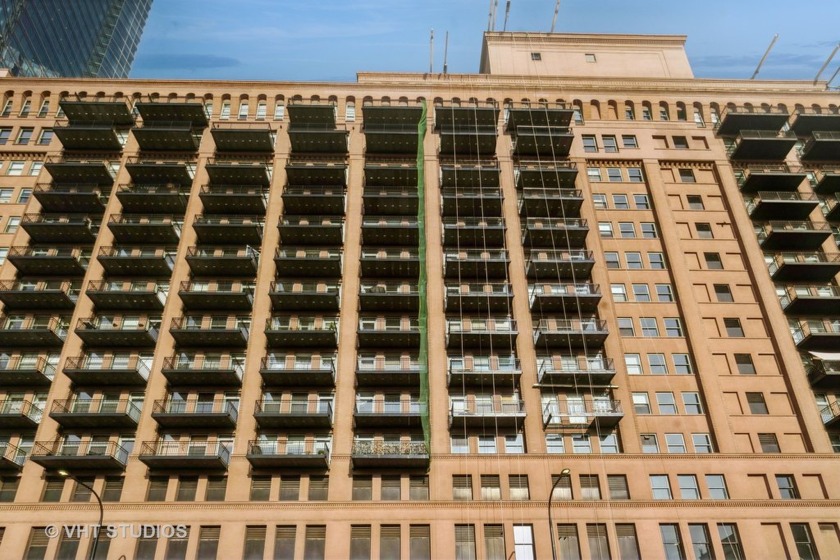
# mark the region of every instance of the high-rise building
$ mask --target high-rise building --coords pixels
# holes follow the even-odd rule
[[[128,76],[153,0],[0,0],[0,68],[8,68],[12,75],[39,77],[83,77],[124,78]]]
[[[401,558],[410,560],[541,558],[840,558],[840,253],[840,116],[837,93],[823,82],[695,79],[678,36],[487,33],[479,74],[360,73],[355,83],[136,81],[5,78],[0,119],[0,250],[6,261],[0,271],[0,558],[83,558],[96,546],[98,558]],[[99,515],[100,495],[108,531],[92,537]]]

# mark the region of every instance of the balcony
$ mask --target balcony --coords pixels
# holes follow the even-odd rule
[[[204,440],[191,441],[187,442],[158,440],[143,442],[139,454],[139,460],[152,470],[177,470],[186,469],[209,470],[225,470],[229,462],[232,444],[225,442],[210,443]]]
[[[418,348],[420,343],[420,328],[416,318],[399,317],[371,318],[362,316],[359,320],[357,339],[359,347],[376,348]]]
[[[534,250],[527,256],[526,269],[528,279],[545,281],[549,280],[576,279],[588,279],[595,262],[592,251],[580,250],[564,251],[544,250]]]
[[[577,218],[563,219],[538,218],[527,218],[523,224],[522,243],[524,247],[583,247],[589,228],[586,220]]]
[[[380,215],[391,216],[416,216],[418,207],[418,194],[416,188],[397,186],[365,186],[363,193],[363,214],[374,216]]]
[[[253,282],[227,281],[183,281],[180,286],[178,294],[185,309],[192,310],[198,309],[217,310],[227,310],[250,311],[252,307],[255,287]]]
[[[178,247],[150,247],[146,246],[126,247],[106,246],[100,248],[97,259],[104,270],[108,275],[119,276],[131,276],[170,277]]]
[[[68,277],[83,276],[86,272],[90,257],[90,249],[78,247],[47,247],[15,246],[10,248],[7,259],[17,269],[19,276],[55,276]]]
[[[420,265],[417,249],[411,248],[390,248],[381,250],[374,249],[362,250],[360,265],[362,277],[406,277],[415,278],[419,275]]]
[[[80,282],[62,281],[58,280],[52,281],[19,281],[8,280],[0,282],[0,300],[3,304],[6,311],[13,309],[40,309],[71,310],[75,307],[80,290]]]
[[[123,347],[152,348],[156,345],[160,323],[160,319],[144,318],[146,319],[124,318],[118,323],[114,317],[98,316],[94,316],[86,318],[80,318],[76,325],[75,332],[88,347]]]
[[[205,167],[212,185],[240,185],[269,187],[271,180],[272,166],[264,162],[248,162],[233,160],[222,160],[217,158],[209,159]]]
[[[779,297],[782,308],[788,316],[815,315],[840,315],[840,287],[830,285],[818,286],[805,284],[782,287],[777,287],[777,292],[783,290]]]
[[[281,243],[285,245],[343,245],[344,227],[344,218],[335,216],[290,216],[286,215],[278,224],[280,235]]]
[[[98,429],[103,428],[126,429],[136,429],[142,410],[132,401],[128,399],[113,399],[98,398],[94,399],[70,399],[53,401],[49,415],[64,429]]]
[[[819,388],[835,388],[840,387],[840,354],[836,353],[811,352],[811,359],[810,363],[807,367],[808,378],[812,387]]]
[[[270,284],[269,293],[273,309],[278,311],[291,310],[330,311],[338,312],[340,307],[340,286],[314,282],[310,283],[275,281]]]
[[[357,399],[354,414],[354,423],[357,428],[420,428],[422,418],[426,413],[426,404],[417,400],[405,401],[399,401],[363,400]]]
[[[511,310],[513,295],[511,286],[505,282],[487,283],[478,282],[476,283],[466,283],[454,285],[446,285],[445,308],[446,312],[474,312],[507,313]]]
[[[99,222],[83,214],[69,214],[65,215],[49,214],[24,214],[20,227],[29,235],[30,242],[40,244],[67,243],[75,243],[94,244],[99,230]]]
[[[14,353],[10,355],[0,356],[0,386],[7,387],[49,387],[53,380],[58,359],[57,355],[30,353]]]
[[[491,217],[484,217],[476,218],[462,217],[454,218],[446,216],[443,220],[443,245],[460,248],[470,246],[479,248],[488,247],[504,247],[505,238],[505,222],[503,218]]]
[[[212,125],[211,133],[214,140],[217,152],[236,153],[273,153],[276,134],[269,123],[257,123],[235,122],[223,123],[219,122]]]
[[[98,310],[108,309],[162,311],[166,302],[169,288],[167,284],[159,284],[155,282],[143,281],[128,281],[118,280],[114,281],[98,280],[93,280],[89,282],[86,294],[94,304]]]
[[[761,166],[751,165],[750,167],[736,170],[740,190],[744,193],[755,193],[763,191],[796,191],[807,177],[806,171],[799,169],[793,169],[785,164]]]
[[[569,283],[543,284],[539,283],[531,286],[529,297],[530,310],[535,313],[555,312],[564,313],[594,313],[597,309],[602,297],[598,284],[586,283],[575,284]]]
[[[142,244],[179,244],[182,222],[171,215],[110,215],[108,226],[116,243],[127,244],[137,243]]]
[[[537,348],[567,348],[571,347],[600,348],[603,344],[608,334],[606,322],[595,319],[542,319],[535,322],[534,331],[534,343]]]
[[[262,186],[236,185],[225,186],[219,185],[202,185],[199,196],[203,205],[203,212],[213,214],[249,214],[265,216],[268,195],[268,191]]]
[[[105,357],[95,354],[70,357],[65,361],[63,372],[74,384],[84,386],[124,386],[141,387],[145,386],[150,374],[150,367],[151,359],[126,353]]]
[[[446,251],[444,255],[444,275],[447,280],[470,280],[481,281],[489,279],[502,279],[506,278],[509,259],[505,249],[488,251],[476,250]]]
[[[236,425],[238,414],[239,402],[226,400],[206,401],[194,401],[190,402],[183,400],[168,399],[154,401],[151,416],[161,428],[168,429],[233,429]]]
[[[797,142],[796,136],[791,131],[784,131],[778,132],[770,130],[743,130],[737,136],[728,151],[731,160],[767,160],[780,161],[784,159]]]
[[[382,106],[364,105],[362,109],[363,117],[363,127],[366,143],[366,154],[409,154],[416,155],[419,141],[418,125],[420,121],[422,110],[421,106]]]
[[[192,183],[195,172],[195,163],[191,161],[166,161],[144,160],[137,157],[127,159],[126,168],[134,184],[146,184],[151,185],[172,184],[189,188]]]
[[[557,189],[553,190],[536,187],[521,190],[518,199],[519,216],[536,217],[567,216],[572,217],[580,215],[580,211],[583,201],[582,191],[575,189]]]
[[[543,408],[543,421],[544,429],[562,429],[566,428],[579,429],[592,427],[603,428],[614,428],[624,416],[620,402],[606,399],[596,399],[592,400],[588,399],[575,402],[550,402]]]
[[[527,126],[519,125],[513,134],[513,154],[517,157],[542,157],[551,158],[568,156],[575,135],[568,127],[548,126]]]
[[[342,155],[347,154],[349,144],[348,139],[349,131],[339,128],[335,125],[334,106],[319,106],[315,112],[316,106],[305,106],[292,104],[288,106],[290,121],[288,131],[292,154],[329,154]],[[310,114],[304,116],[301,111],[302,110]]]
[[[18,472],[22,469],[23,465],[26,460],[28,455],[27,451],[16,446],[3,441],[0,445],[0,471],[5,473],[9,472],[13,473]]]
[[[800,220],[806,220],[812,212],[820,203],[814,194],[803,194],[796,191],[760,191],[752,199],[747,202],[747,210],[751,218],[756,221],[762,221],[783,219]]]
[[[31,461],[49,471],[67,470],[71,472],[75,471],[100,470],[121,471],[125,469],[127,459],[130,451],[116,442],[110,441],[82,441],[77,438],[61,438],[51,441],[35,441],[30,456]]]
[[[835,161],[840,160],[840,131],[814,131],[811,136],[807,139],[801,151],[800,156],[801,161],[805,162],[824,161]]]
[[[802,221],[772,221],[760,227],[757,237],[762,249],[766,251],[789,250],[795,251],[799,250],[814,251],[819,249],[822,245],[833,233],[828,223],[815,224],[808,220]]]
[[[835,401],[828,406],[820,410],[820,414],[827,429],[832,429],[840,425],[840,401]]]
[[[7,398],[0,400],[0,429],[7,430],[34,432],[37,428],[43,415],[43,410],[38,405],[26,400],[14,400]]]
[[[514,176],[517,189],[523,192],[532,191],[549,191],[554,193],[574,188],[578,171],[576,165],[570,162],[555,162],[548,164],[538,161],[521,161],[519,166],[514,169]],[[570,204],[578,204],[573,199]]]
[[[459,191],[466,189],[500,189],[500,169],[497,164],[476,164],[466,163],[462,164],[440,163],[440,184],[442,192]],[[417,185],[415,180],[411,185]]]
[[[615,375],[616,371],[612,360],[599,357],[574,356],[564,357],[558,359],[546,358],[538,359],[538,368],[537,375],[538,383],[554,386],[578,387],[605,386],[609,384]]]
[[[186,261],[193,276],[208,277],[255,277],[257,273],[259,260],[259,251],[251,247],[231,246],[192,246],[187,249]]]
[[[212,317],[206,319],[200,316],[184,316],[172,318],[170,333],[178,346],[189,347],[207,347],[246,348],[249,336],[249,330],[248,321],[235,317]]]
[[[338,278],[342,276],[342,250],[325,248],[289,248],[278,248],[275,254],[275,262],[278,276],[289,277],[305,277]],[[362,265],[364,268],[364,255]]]
[[[840,131],[840,116],[836,113],[818,113],[808,109],[796,111],[794,120],[791,125],[791,130],[799,137],[805,137],[817,131]]]
[[[458,319],[447,319],[446,345],[448,349],[473,348],[479,348],[504,350],[515,347],[515,339],[518,333],[516,322],[506,318],[500,319],[472,319],[466,317]]]
[[[319,386],[334,387],[336,373],[335,362],[332,358],[318,357],[314,359],[307,357],[302,360],[288,360],[284,357],[276,358],[270,355],[262,359],[260,371],[264,383],[269,386]]]
[[[481,156],[491,156],[496,154],[497,129],[496,129],[499,116],[499,108],[489,106],[465,106],[461,107],[451,106],[436,106],[435,111],[435,118],[436,128],[440,138],[440,155],[445,156],[458,155]]]
[[[402,187],[416,190],[418,177],[416,163],[414,162],[405,162],[401,163],[385,161],[386,162],[378,163],[371,161],[366,161],[364,168],[364,182],[365,188],[392,187]]]
[[[331,403],[327,401],[308,402],[304,401],[284,401],[258,400],[255,405],[254,418],[259,427],[263,429],[270,428],[287,428],[298,429],[305,428],[329,430],[332,425],[333,408]]]
[[[255,469],[327,469],[329,465],[330,448],[328,442],[322,441],[298,441],[283,443],[275,441],[253,440],[249,442],[246,458]]]
[[[201,215],[196,215],[193,226],[198,242],[202,244],[235,245],[240,244],[258,247],[262,244],[263,222],[262,217],[258,216]]]
[[[201,141],[201,131],[194,128],[191,122],[187,121],[174,120],[168,121],[144,122],[143,126],[135,126],[132,130],[140,150],[144,151],[157,152],[171,151],[176,152],[193,152],[197,151]]]
[[[417,387],[419,383],[420,365],[415,356],[405,361],[402,357],[378,359],[375,355],[363,355],[358,357],[356,372],[356,381],[358,386],[372,386],[376,387],[389,386],[404,386]]]
[[[59,105],[65,116],[71,124],[109,123],[114,126],[131,126],[134,122],[134,117],[127,103],[123,100],[110,101],[81,99],[74,101],[65,98],[60,100]]]
[[[284,212],[290,215],[316,215],[320,214],[341,215],[345,214],[345,205],[346,189],[342,186],[297,186],[287,185],[283,191],[282,199],[283,199]]]
[[[418,244],[418,223],[415,217],[379,216],[370,216],[362,218],[362,244],[370,246],[379,246],[392,245],[403,246],[408,245],[413,246]]]
[[[820,194],[828,194],[840,192],[840,171],[833,171],[825,170],[816,174],[815,178],[816,182],[813,186],[814,192]]]
[[[721,136],[734,136],[746,130],[779,131],[788,121],[790,114],[786,112],[755,112],[753,107],[742,107],[729,107],[724,110],[716,127],[716,135]]]
[[[814,320],[791,321],[790,330],[797,347],[801,350],[833,351],[840,347],[840,320],[834,319],[812,319]]]
[[[840,222],[840,193],[835,193],[821,198],[819,203],[823,214],[826,220],[830,222]]]
[[[461,430],[466,429],[494,427],[501,428],[516,428],[523,425],[526,415],[523,401],[504,399],[500,402],[486,402],[468,401],[452,399],[450,410],[450,428]]]
[[[299,161],[288,163],[286,167],[287,183],[287,187],[291,186],[334,187],[345,187],[347,183],[347,165],[343,162],[325,162],[321,161],[317,162],[304,162]]]
[[[122,206],[122,212],[129,213],[152,214],[161,214],[184,215],[190,191],[189,187],[172,184],[125,184],[118,187],[116,195]]]
[[[72,124],[67,121],[58,121],[53,124],[53,131],[66,151],[118,152],[122,150],[127,135],[125,130],[117,130],[114,123],[99,123],[95,122]]]
[[[298,317],[293,321],[290,316],[276,316],[267,319],[265,332],[268,346],[273,347],[318,348],[336,348],[338,340],[338,317]]]
[[[171,386],[232,387],[241,386],[245,365],[245,356],[226,354],[203,355],[181,352],[164,360],[161,372]]]
[[[404,282],[394,282],[362,283],[360,287],[359,300],[359,307],[361,311],[417,311],[419,304],[419,294],[416,283]]]
[[[104,211],[108,199],[109,187],[104,189],[97,186],[83,185],[66,185],[62,184],[52,185],[48,184],[44,185],[40,184],[35,186],[33,197],[40,203],[42,212],[53,213],[71,213],[101,215]]]
[[[472,386],[489,387],[518,387],[522,371],[519,361],[512,356],[494,356],[489,355],[481,357],[474,357],[469,365],[463,356],[449,358],[447,381],[450,387]]]
[[[770,255],[765,257],[772,279],[777,282],[805,282],[809,283],[820,282],[831,282],[840,271],[840,253],[832,253],[828,254],[820,252],[802,253],[789,252]]]
[[[508,110],[507,117],[507,129],[512,132],[516,132],[521,127],[543,126],[562,127],[569,127],[575,110],[562,105],[556,105],[550,106],[542,104],[532,107],[513,107]]]
[[[23,347],[34,347],[61,348],[66,338],[68,330],[66,319],[62,317],[50,316],[13,315],[1,314],[0,319],[0,347],[14,348]]]
[[[45,167],[52,178],[53,185],[59,184],[66,185],[85,185],[112,186],[117,172],[108,161],[98,160],[67,160],[57,157],[46,161]]]
[[[420,470],[428,468],[429,462],[429,453],[425,443],[421,441],[414,441],[386,442],[378,439],[373,441],[367,440],[358,440],[354,441],[351,453],[352,468],[357,469],[405,469]]]
[[[502,215],[503,195],[499,188],[484,188],[464,187],[466,188],[444,189],[441,195],[441,205],[444,216],[483,217],[481,216],[496,217]],[[416,214],[416,208],[414,212],[406,212],[410,214]]]

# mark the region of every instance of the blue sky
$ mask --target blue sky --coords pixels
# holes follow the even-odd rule
[[[449,72],[477,72],[483,31],[487,28],[490,0],[248,0],[155,0],[135,61],[132,78],[161,78],[321,81],[355,81],[356,71],[390,71],[427,72],[429,64],[429,30],[435,29],[435,72],[442,69],[445,31],[449,30]],[[759,78],[812,79],[840,39],[840,2],[836,0],[704,0],[562,0],[555,31],[593,33],[659,33],[688,35],[687,52],[697,77],[749,78],[774,34],[781,35],[760,74]],[[549,31],[556,0],[512,0],[507,31]],[[506,0],[499,0],[496,30],[502,30]],[[840,64],[840,52],[821,77],[829,79]],[[840,85],[840,76],[831,84]]]

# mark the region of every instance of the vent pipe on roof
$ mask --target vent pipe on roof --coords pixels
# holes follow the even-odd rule
[[[813,85],[816,85],[820,76],[828,65],[829,65],[831,61],[840,48],[840,43],[838,43],[834,49],[820,69],[814,79]]]
[[[775,34],[770,44],[766,50],[763,56],[759,62],[753,74],[750,79],[755,79],[769,54],[779,37],[779,34]]]
[[[561,0],[557,0],[556,3],[550,31],[551,34],[555,31],[555,27],[560,7],[560,4]]]

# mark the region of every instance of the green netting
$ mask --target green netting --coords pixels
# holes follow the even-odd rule
[[[428,336],[427,326],[426,265],[425,218],[424,142],[427,126],[427,106],[423,100],[421,117],[418,123],[417,175],[418,219],[418,230],[419,244],[418,248],[419,266],[418,288],[419,300],[418,320],[420,332],[419,365],[420,389],[420,400],[423,412],[421,418],[425,443],[430,454],[431,452],[429,410]]]

